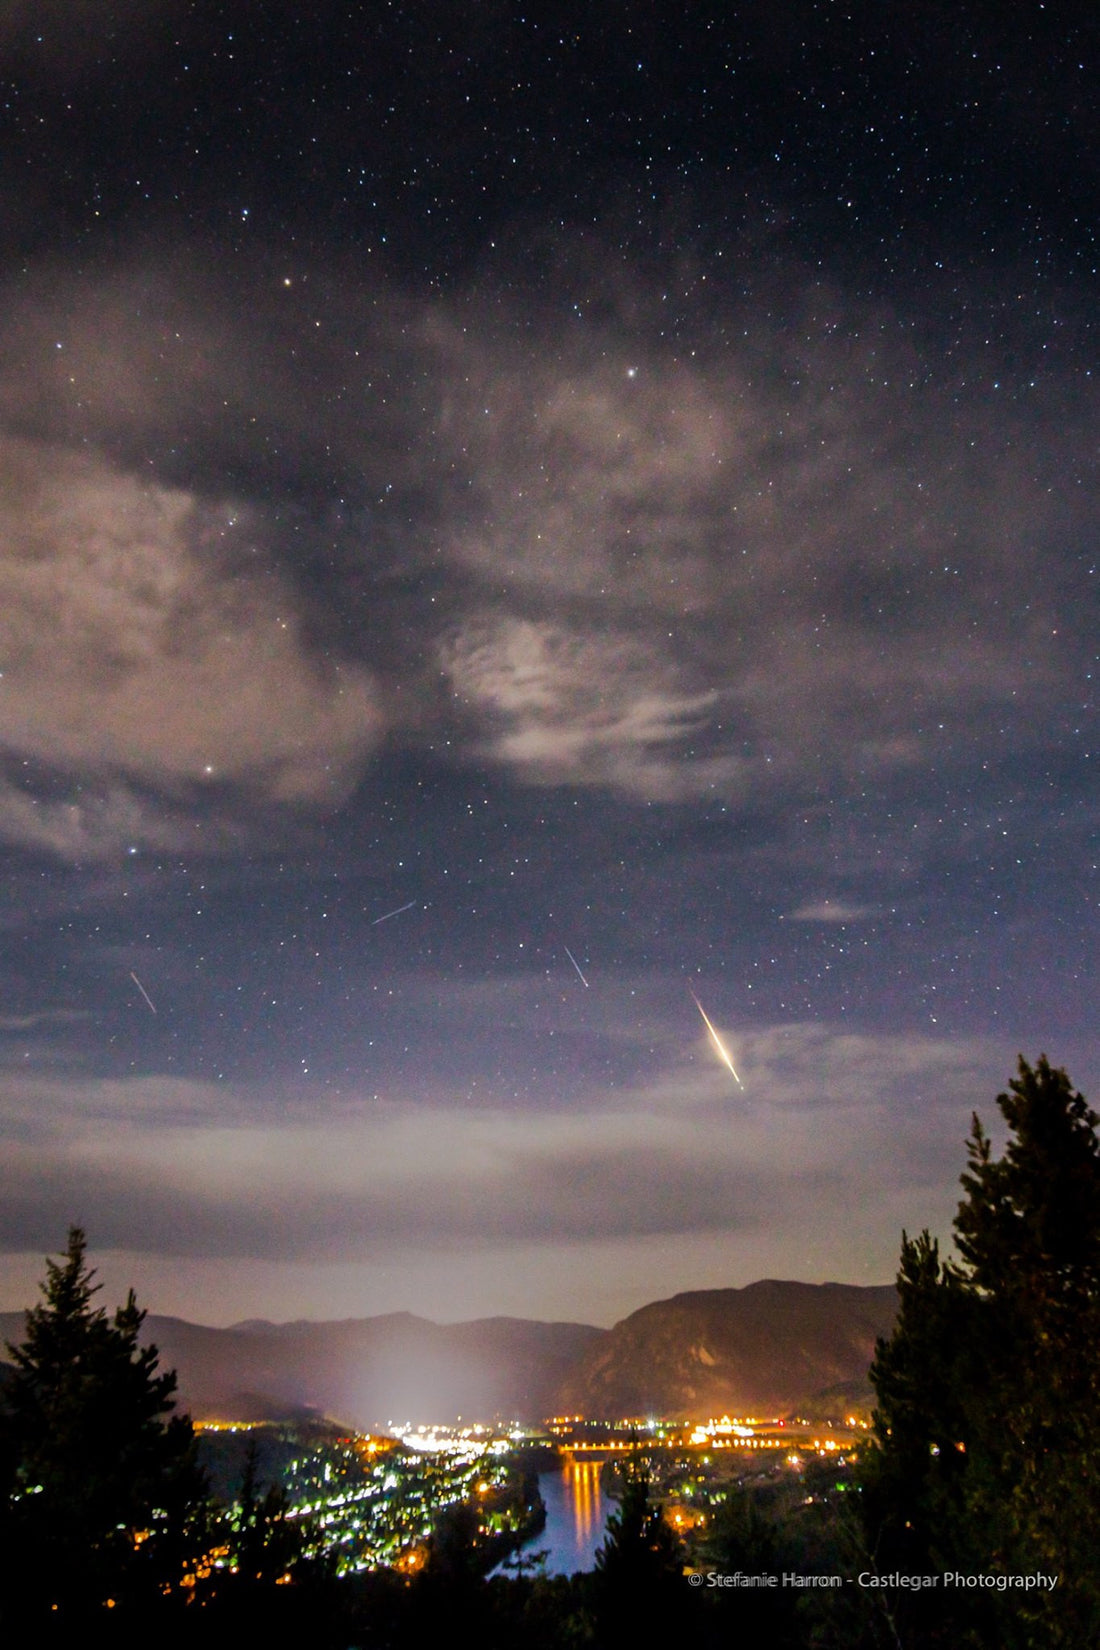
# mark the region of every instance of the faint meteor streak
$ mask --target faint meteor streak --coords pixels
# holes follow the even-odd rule
[[[720,1037],[695,994],[689,987],[689,992],[705,1024],[716,1051],[739,1085],[743,1089],[744,1085],[737,1072],[730,1056]]]
[[[589,983],[568,946],[564,946],[565,951],[582,982],[585,987],[589,988]]]
[[[149,995],[135,973],[130,970],[130,976],[153,1013],[155,1015],[157,1011]]]
[[[389,912],[372,921],[371,925],[375,926],[388,920],[416,906],[420,902],[414,901],[410,901],[404,905]]]

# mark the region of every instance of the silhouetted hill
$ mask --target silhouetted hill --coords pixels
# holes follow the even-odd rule
[[[895,1286],[865,1287],[766,1280],[744,1288],[686,1293],[646,1306],[625,1319],[588,1348],[576,1370],[563,1383],[559,1393],[561,1411],[595,1417],[651,1414],[700,1418],[729,1414],[784,1414],[809,1403],[827,1387],[864,1388],[877,1336],[888,1333],[896,1316],[897,1296]]]
[[[590,1344],[608,1332],[587,1325],[495,1318],[443,1326],[404,1312],[365,1319],[277,1324],[257,1322],[213,1329],[170,1317],[149,1316],[143,1337],[158,1346],[163,1366],[177,1369],[180,1405],[196,1418],[266,1419],[328,1414],[363,1429],[384,1427],[387,1422],[507,1418],[539,1420],[552,1410],[557,1389]],[[22,1313],[0,1314],[0,1340],[21,1341],[25,1327]]]
[[[328,1415],[365,1430],[386,1428],[389,1423],[514,1418],[537,1423],[552,1413],[582,1413],[593,1419],[649,1414],[702,1418],[723,1413],[813,1413],[842,1404],[841,1394],[864,1393],[876,1336],[889,1332],[896,1311],[896,1289],[765,1281],[746,1288],[689,1293],[643,1307],[608,1331],[588,1325],[497,1318],[442,1326],[407,1313],[331,1322],[270,1323],[252,1320],[222,1330],[151,1315],[145,1333],[160,1349],[162,1365],[178,1370],[180,1404],[197,1419],[264,1420]],[[22,1339],[23,1314],[0,1314],[0,1341]]]

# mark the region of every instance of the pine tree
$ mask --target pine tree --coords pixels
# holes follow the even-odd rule
[[[1000,1158],[975,1115],[955,1230],[959,1261],[942,1261],[930,1235],[903,1240],[897,1325],[889,1341],[880,1342],[871,1374],[878,1395],[876,1452],[866,1486],[868,1532],[879,1567],[1057,1574],[1054,1594],[982,1594],[958,1609],[953,1641],[1013,1645],[1073,1646],[1100,1642],[1100,1563],[1096,1555],[1096,1509],[1100,1504],[1100,1465],[1095,1446],[1100,1420],[1100,1123],[1065,1075],[1042,1058],[1034,1070],[1020,1059],[1018,1076],[997,1102],[1010,1134]],[[927,1597],[909,1606],[916,1642],[933,1642],[932,1603]]]
[[[304,1549],[304,1528],[300,1521],[291,1521],[289,1498],[281,1485],[273,1483],[260,1493],[259,1452],[253,1435],[247,1445],[239,1499],[228,1543],[240,1581],[247,1586],[271,1587],[301,1565]]]
[[[627,1464],[618,1510],[607,1519],[607,1537],[597,1552],[592,1584],[598,1643],[602,1650],[635,1649],[639,1644],[658,1643],[685,1628],[684,1614],[690,1598],[684,1579],[684,1553],[679,1539],[663,1516],[663,1509],[651,1500],[649,1474],[636,1459]]]
[[[8,1569],[2,1607],[31,1619],[40,1614],[73,1623],[106,1608],[125,1608],[169,1595],[180,1585],[187,1546],[206,1499],[188,1419],[173,1415],[176,1375],[158,1370],[157,1348],[139,1344],[144,1316],[131,1293],[111,1317],[93,1302],[99,1287],[86,1263],[85,1233],[74,1226],[62,1261],[48,1260],[42,1302],[27,1313],[25,1340],[8,1349],[16,1369],[7,1394],[4,1434],[12,1475],[8,1536],[1,1560]]]

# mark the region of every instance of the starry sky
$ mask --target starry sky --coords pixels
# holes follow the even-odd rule
[[[78,1220],[111,1294],[134,1283],[145,1306],[207,1322],[414,1310],[444,1321],[499,1312],[607,1323],[655,1297],[771,1276],[880,1284],[895,1274],[901,1228],[948,1231],[972,1110],[989,1122],[1018,1055],[1046,1053],[1097,1101],[1096,415],[1097,25],[1086,5],[947,0],[677,4],[406,0],[302,6],[279,0],[0,0],[0,1304],[19,1307]],[[692,994],[722,1037],[744,1086],[719,1061]]]

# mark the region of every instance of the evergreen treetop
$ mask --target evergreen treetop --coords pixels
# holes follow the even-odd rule
[[[865,1482],[866,1528],[878,1567],[1018,1574],[1040,1570],[1059,1577],[1055,1590],[1006,1603],[1002,1592],[958,1599],[951,1643],[976,1645],[1066,1647],[1100,1642],[1100,1570],[1093,1536],[1100,1499],[1100,1377],[1100,1120],[1062,1072],[1042,1057],[1033,1070],[1021,1057],[1017,1076],[997,1101],[1009,1133],[1000,1157],[975,1115],[954,1228],[959,1259],[943,1261],[931,1235],[903,1239],[898,1281],[899,1313],[892,1336],[879,1342],[870,1375],[878,1398],[875,1451]],[[928,1617],[934,1600],[902,1601],[914,1644],[937,1643]]]
[[[93,1300],[99,1288],[87,1263],[84,1231],[73,1226],[61,1261],[47,1260],[42,1302],[27,1312],[24,1342],[9,1348],[15,1371],[6,1394],[4,1452],[11,1476],[7,1535],[0,1562],[11,1570],[4,1596],[18,1599],[23,1618],[31,1622],[37,1612],[60,1613],[70,1624],[100,1609],[140,1597],[157,1600],[180,1586],[191,1531],[205,1505],[205,1483],[196,1465],[190,1420],[174,1414],[175,1374],[158,1370],[158,1349],[139,1342],[145,1316],[132,1295],[111,1316]]]

